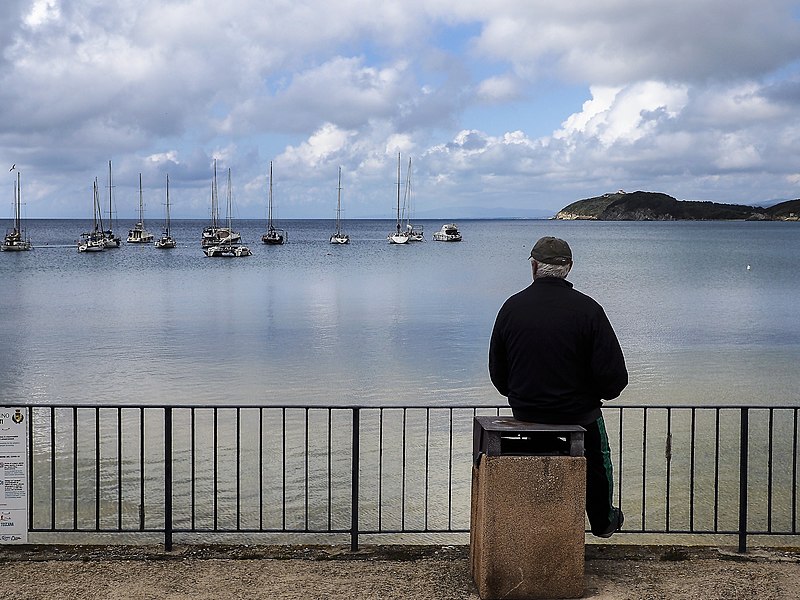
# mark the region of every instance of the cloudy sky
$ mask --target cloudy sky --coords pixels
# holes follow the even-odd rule
[[[661,191],[682,199],[757,204],[800,197],[800,1],[781,0],[385,0],[4,0],[0,23],[0,164],[15,165],[20,173],[27,217],[91,217],[92,180],[107,188],[109,159],[113,162],[114,200],[119,218],[135,218],[138,208],[138,173],[142,173],[149,218],[161,218],[166,173],[174,218],[203,218],[208,215],[213,160],[217,158],[221,189],[230,167],[237,216],[264,218],[269,164],[273,160],[275,210],[280,218],[333,217],[338,166],[342,167],[345,217],[391,217],[396,194],[397,153],[412,160],[415,210],[418,216],[551,214],[572,201],[619,189]],[[11,217],[14,173],[0,169],[6,182],[1,218]]]

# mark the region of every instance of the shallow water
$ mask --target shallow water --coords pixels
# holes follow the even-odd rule
[[[424,221],[427,242],[394,247],[386,242],[392,221],[348,221],[344,227],[353,240],[349,246],[330,246],[333,221],[288,221],[289,244],[275,247],[260,244],[263,221],[241,221],[237,225],[254,256],[234,259],[206,259],[199,246],[202,221],[177,221],[172,230],[180,245],[174,251],[131,245],[95,254],[78,254],[74,242],[88,224],[82,221],[28,221],[34,252],[0,254],[0,328],[4,352],[0,375],[3,402],[174,404],[471,405],[503,403],[486,374],[488,339],[496,313],[505,298],[530,283],[530,244],[543,234],[567,238],[576,258],[570,281],[602,303],[619,336],[631,374],[631,383],[616,404],[798,404],[800,325],[796,307],[800,284],[796,261],[800,251],[800,227],[795,223],[716,222],[612,223],[511,220],[459,222],[463,243],[432,242],[432,235],[444,221]],[[121,221],[115,229],[123,233],[134,223]]]

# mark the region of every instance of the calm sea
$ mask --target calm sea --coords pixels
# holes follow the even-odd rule
[[[386,243],[393,221],[347,221],[350,246],[330,246],[331,220],[284,221],[290,242],[278,247],[260,244],[263,220],[235,223],[254,253],[250,258],[205,258],[199,244],[202,221],[176,221],[172,230],[180,245],[174,251],[131,245],[95,254],[78,254],[74,242],[89,223],[69,220],[32,220],[25,224],[36,248],[33,252],[0,254],[0,388],[3,402],[179,404],[474,405],[503,403],[487,378],[488,338],[498,309],[507,296],[530,284],[530,244],[543,234],[567,238],[576,259],[570,281],[602,303],[619,336],[631,374],[631,383],[616,403],[799,404],[800,322],[797,305],[800,294],[800,226],[796,223],[717,222],[637,223],[568,222],[536,220],[470,220],[457,223],[465,239],[460,244],[432,242],[432,235],[444,221],[423,221],[427,242],[398,247]],[[124,237],[133,222],[121,221],[115,229]],[[148,228],[158,236],[159,224],[151,221]]]

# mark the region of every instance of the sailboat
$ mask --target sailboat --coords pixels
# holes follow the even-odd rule
[[[273,188],[272,183],[273,179],[272,172],[272,161],[270,161],[269,196],[268,197],[268,214],[267,231],[261,238],[263,243],[269,245],[282,245],[288,240],[288,236],[285,230],[275,228],[273,221]]]
[[[330,238],[330,244],[349,244],[349,235],[341,231],[341,189],[342,191],[341,182],[341,167],[339,167],[338,174],[338,189],[337,200],[336,223],[336,231]]]
[[[207,257],[215,257],[228,256],[237,257],[250,256],[252,253],[248,247],[239,243],[240,239],[239,234],[233,233],[232,224],[232,203],[231,172],[228,168],[227,197],[227,227],[219,230],[232,233],[215,244],[202,249]]]
[[[139,177],[139,221],[135,224],[134,228],[128,231],[127,243],[148,243],[153,242],[154,235],[146,230],[144,225],[143,212],[142,176],[140,172]]]
[[[401,172],[400,153],[398,153],[397,182],[397,202],[396,225],[396,231],[391,233],[387,237],[390,244],[404,244],[408,242],[410,237],[408,231],[401,228],[400,197],[401,180],[400,179]]]
[[[26,236],[21,224],[21,194],[20,173],[18,170],[14,191],[14,226],[12,231],[6,233],[0,250],[5,251],[28,251],[32,249],[32,244],[29,238]]]
[[[412,189],[411,176],[412,172],[411,163],[411,158],[409,158],[404,199],[404,206],[407,218],[406,223],[406,230],[409,236],[409,241],[413,242],[424,241],[424,231],[422,226],[415,226],[411,223],[412,203]]]
[[[108,215],[109,213],[108,229],[103,231],[104,243],[104,248],[116,248],[120,247],[121,239],[119,236],[115,236],[113,232],[113,217],[112,194],[113,187],[112,180],[112,165],[110,160],[109,162],[109,196]]]
[[[214,161],[212,185],[211,200],[211,224],[203,229],[201,240],[201,247],[204,249],[218,244],[223,240],[229,239],[232,242],[239,242],[241,238],[239,234],[219,225],[219,212],[217,188],[217,177],[216,158]]]
[[[162,237],[154,242],[155,247],[161,249],[170,249],[176,247],[176,241],[171,237],[170,226],[170,215],[169,192],[169,177],[167,173],[166,178],[166,217]]]
[[[96,178],[93,184],[93,227],[92,231],[81,234],[81,238],[78,243],[78,251],[82,253],[85,252],[99,252],[105,250],[105,238],[102,225],[102,214],[99,215],[100,223],[98,226],[98,214],[101,210],[100,205],[97,181]]]

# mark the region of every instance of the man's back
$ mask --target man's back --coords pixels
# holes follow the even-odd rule
[[[509,298],[498,313],[490,345],[489,367],[492,380],[500,393],[507,396],[515,413],[529,420],[556,423],[588,423],[600,417],[601,400],[618,397],[628,380],[623,356],[615,334],[601,306],[591,298],[573,289],[572,284],[557,277],[540,277],[527,288]]]

